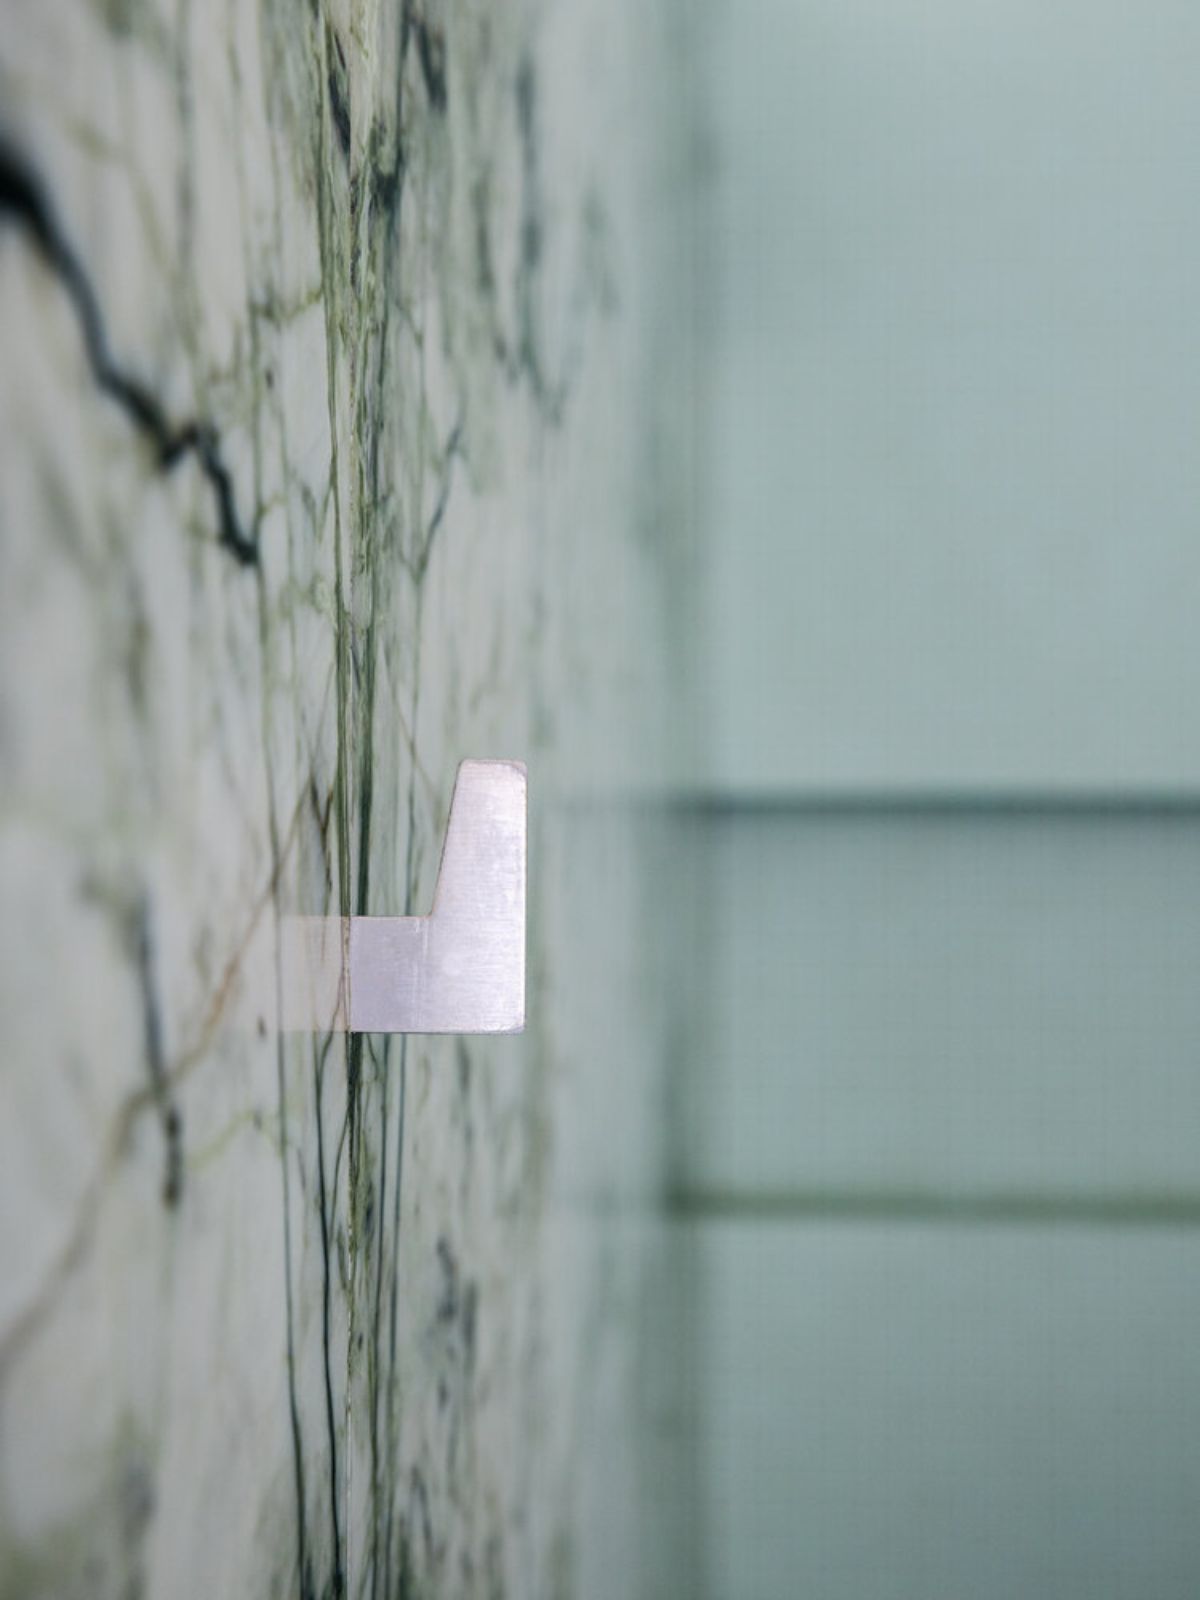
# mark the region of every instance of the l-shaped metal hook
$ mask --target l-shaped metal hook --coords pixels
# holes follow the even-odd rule
[[[515,1033],[524,1029],[527,820],[526,766],[516,761],[464,760],[458,768],[432,909],[428,917],[285,917],[282,932],[282,1023],[285,1029],[387,1033]]]

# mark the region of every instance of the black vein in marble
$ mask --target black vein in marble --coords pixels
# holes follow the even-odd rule
[[[151,1086],[162,1126],[166,1148],[166,1166],[162,1193],[164,1204],[171,1208],[177,1207],[182,1196],[183,1173],[182,1118],[170,1090],[163,1040],[162,1014],[156,972],[156,960],[151,909],[148,899],[142,898],[137,907],[134,920],[137,967],[142,996],[144,1041]]]
[[[315,1124],[318,1164],[318,1197],[323,1267],[322,1294],[322,1342],[327,1431],[330,1455],[329,1487],[334,1569],[332,1579],[332,1593],[335,1599],[345,1593],[345,1585],[339,1505],[337,1426],[334,1397],[331,1328],[331,1299],[333,1266],[330,1237],[334,1203],[327,1183],[323,1111],[325,1067],[332,1042],[332,1036],[327,1036],[317,1054],[315,1066],[315,1085],[316,1093]]]
[[[388,1088],[391,1035],[382,1037],[381,1058],[377,1063],[381,1099],[380,1122],[381,1127],[379,1192],[375,1230],[374,1297],[372,1319],[370,1408],[371,1498],[372,1504],[371,1537],[372,1542],[371,1587],[372,1600],[377,1596],[380,1568],[378,1556],[383,1463],[379,1429],[381,1316],[383,1300],[384,1264],[383,1254],[386,1231],[385,1206],[388,1176]]]
[[[463,425],[461,419],[452,429],[442,453],[441,481],[437,499],[426,527],[422,547],[418,557],[414,575],[418,583],[423,581],[432,553],[436,537],[444,519],[449,500],[455,459],[463,455]]]
[[[344,48],[338,35],[327,23],[327,45],[332,46],[332,50],[327,50],[329,65],[327,74],[330,111],[344,160],[349,160],[351,143],[351,122],[349,78]]]
[[[531,53],[522,55],[513,83],[521,174],[518,257],[512,286],[514,330],[506,333],[500,310],[500,294],[494,263],[489,215],[492,195],[491,175],[486,168],[477,175],[471,191],[477,286],[490,312],[492,351],[511,385],[525,385],[544,424],[557,428],[564,420],[579,356],[578,348],[570,349],[559,374],[550,374],[539,334],[538,300],[545,241],[545,227],[540,178],[537,68]]]
[[[100,306],[88,275],[33,170],[12,143],[0,136],[0,214],[24,228],[47,267],[58,277],[77,316],[92,376],[102,392],[117,403],[153,446],[159,468],[165,473],[189,455],[195,458],[212,491],[218,517],[220,543],[244,568],[258,564],[257,536],[246,530],[237,512],[231,476],[223,457],[219,433],[210,422],[197,418],[173,425],[156,395],[117,361],[111,350]]]
[[[308,1551],[304,1454],[296,1376],[296,1340],[292,1253],[290,1186],[288,1168],[288,1114],[283,1032],[276,1034],[276,1068],[281,1137],[281,1171],[283,1206],[285,1298],[286,1302],[286,1357],[289,1419],[293,1456],[293,1469],[296,1504],[297,1569],[299,1575],[301,1600],[312,1600],[314,1589],[311,1561]],[[277,843],[272,829],[272,847],[277,856]]]
[[[407,19],[416,43],[419,63],[431,107],[438,112],[445,112],[448,100],[445,39],[443,32],[415,10],[411,3],[406,8]]]
[[[520,253],[516,290],[517,300],[518,334],[515,358],[518,371],[526,374],[535,398],[554,420],[560,419],[564,398],[561,392],[553,392],[544,371],[537,335],[535,291],[542,259],[543,235],[538,168],[537,91],[536,70],[531,56],[526,54],[520,62],[515,85],[517,120],[522,171]]]
[[[383,1528],[379,1528],[379,1497],[375,1502],[372,1535],[373,1598],[376,1582],[375,1574],[382,1566],[384,1595],[408,1592],[408,1546],[403,1518],[398,1536],[395,1531],[397,1493],[394,1478],[399,1429],[397,1385],[398,1319],[403,1182],[409,1036],[400,1037],[397,1071],[397,1116],[396,1120],[389,1297],[388,1360],[385,1392],[386,1448],[390,1474]],[[405,914],[412,914],[416,872],[416,764],[409,773],[407,800],[407,824],[404,881],[405,885]],[[421,681],[419,672],[414,675],[410,726],[416,726]],[[393,1587],[393,1552],[396,1548],[399,1575],[395,1591]]]

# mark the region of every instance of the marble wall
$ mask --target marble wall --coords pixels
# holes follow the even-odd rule
[[[666,7],[605,0],[311,0],[7,0],[0,10],[0,1274],[0,1596],[559,1595],[648,1592],[672,1556],[652,1487],[664,1477],[651,1345],[664,1247],[658,1217],[664,1016],[654,798],[669,779],[680,719],[670,647],[688,588],[680,297],[670,292],[679,74]],[[521,757],[531,772],[529,1031],[517,1039],[286,1037],[276,1029],[276,966],[248,963],[290,912],[400,914],[428,909],[455,766],[464,755]]]

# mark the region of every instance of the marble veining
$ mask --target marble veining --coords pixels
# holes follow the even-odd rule
[[[660,420],[680,398],[656,355],[655,212],[639,167],[664,107],[656,13],[620,0],[426,0],[15,0],[0,12],[0,449],[0,1596],[636,1594],[646,1533],[637,1326],[655,1268],[663,1011],[652,984],[633,981],[648,889],[632,793],[664,782],[665,647],[679,558]],[[428,908],[455,767],[463,755],[520,755],[531,769],[529,1032],[517,1039],[286,1035],[279,1028],[278,927],[285,916],[412,915]]]

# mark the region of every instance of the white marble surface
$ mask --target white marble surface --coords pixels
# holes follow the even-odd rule
[[[642,977],[651,888],[628,795],[659,786],[683,490],[670,477],[680,410],[659,277],[672,252],[646,151],[673,115],[661,10],[602,0],[457,4],[10,0],[0,13],[2,444],[0,483],[0,1596],[636,1594],[652,1537],[638,1411],[644,1295],[656,1262],[662,991]],[[526,759],[532,799],[529,1032],[510,1040],[280,1037],[273,974],[244,970],[240,954],[284,915],[427,910],[454,769],[465,754]]]

